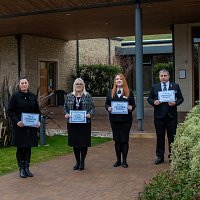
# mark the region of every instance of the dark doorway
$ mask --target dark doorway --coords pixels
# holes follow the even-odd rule
[[[192,32],[193,50],[193,82],[192,80],[193,88],[193,104],[194,106],[199,99],[200,91],[200,65],[199,67],[200,63],[200,28],[196,27],[194,28],[192,28]]]
[[[57,88],[57,62],[49,61],[40,61],[40,96],[45,95],[47,95],[51,93],[51,92],[55,92]],[[52,96],[48,102],[50,104],[55,104],[55,98]]]

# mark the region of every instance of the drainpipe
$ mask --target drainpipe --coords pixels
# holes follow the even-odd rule
[[[171,81],[175,82],[175,45],[174,32],[174,25],[171,25],[172,36],[172,40],[173,54],[173,74],[174,80]]]
[[[21,73],[21,38],[22,38],[21,34],[17,34],[16,36],[15,34],[15,38],[17,41],[17,53],[18,67],[18,79],[20,77]]]
[[[136,0],[135,17],[135,29],[136,47],[136,107],[137,113],[138,127],[138,131],[143,131],[142,125],[142,121],[144,117],[144,107],[143,88],[143,54],[142,35],[142,15],[140,5],[140,0]]]
[[[80,77],[80,61],[79,56],[80,58],[79,47],[79,40],[76,40],[76,76],[79,77]]]

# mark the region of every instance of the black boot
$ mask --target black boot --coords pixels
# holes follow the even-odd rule
[[[22,178],[26,178],[27,176],[25,170],[25,168],[24,161],[20,162],[18,162],[19,168],[19,176]]]
[[[31,154],[31,148],[26,148],[25,151],[25,171],[27,176],[29,177],[33,177],[33,175],[30,171],[29,169]]]
[[[17,147],[16,157],[17,159],[19,170],[19,176],[22,178],[26,178],[27,176],[26,175],[25,168],[24,155],[23,148],[21,148]]]
[[[80,163],[77,162],[75,166],[74,165],[73,170],[78,170],[79,168]]]
[[[81,161],[79,167],[79,171],[85,170],[84,169],[85,165],[84,161]]]
[[[28,177],[33,177],[33,174],[30,172],[29,167],[29,163],[26,163],[25,161],[25,172]]]

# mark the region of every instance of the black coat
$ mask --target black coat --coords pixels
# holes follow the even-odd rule
[[[147,100],[150,105],[154,106],[154,118],[163,118],[167,115],[170,118],[177,118],[177,106],[181,104],[184,100],[184,99],[181,92],[179,85],[175,83],[171,83],[171,81],[169,85],[169,90],[174,90],[175,92],[175,99],[176,105],[174,106],[169,106],[167,102],[164,102],[159,105],[154,105],[154,101],[157,100],[158,100],[158,92],[161,91],[162,91],[161,84],[162,83],[159,83],[155,84],[151,87],[149,96]]]
[[[106,100],[105,105],[106,110],[108,111],[108,107],[111,107],[111,101],[128,101],[128,105],[131,105],[132,107],[132,111],[129,111],[128,114],[111,114],[111,112],[109,112],[109,118],[111,122],[117,122],[117,121],[122,122],[126,122],[130,121],[129,122],[133,120],[132,113],[132,112],[135,108],[136,107],[135,104],[134,96],[132,91],[130,89],[130,93],[128,97],[129,98],[123,97],[125,96],[118,97],[116,93],[113,98],[112,98],[111,94],[112,90],[109,90],[107,96]]]
[[[12,131],[13,135],[12,139],[12,143],[14,146],[23,147],[29,147],[38,146],[37,128],[33,127],[21,127],[17,126],[17,122],[21,121],[21,116],[22,112],[25,113],[40,113],[40,111],[36,96],[32,93],[31,92],[25,93],[20,91],[13,94],[9,103],[8,110],[8,114],[12,122]]]

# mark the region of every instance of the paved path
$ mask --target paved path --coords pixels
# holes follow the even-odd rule
[[[130,138],[130,149],[128,157],[129,168],[125,169],[121,167],[115,168],[112,166],[115,161],[114,145],[112,141],[107,143],[96,146],[89,149],[88,156],[86,160],[86,167],[84,171],[73,171],[72,168],[74,164],[74,159],[73,154],[66,155],[50,161],[30,167],[35,176],[32,178],[23,179],[18,176],[18,172],[13,173],[0,177],[0,199],[3,200],[69,200],[132,200],[137,198],[139,192],[141,192],[145,182],[156,173],[159,169],[169,168],[168,160],[163,164],[157,166],[153,164],[154,160],[155,139],[136,138]]]
[[[125,169],[121,167],[116,168],[112,167],[115,160],[114,144],[113,141],[90,148],[88,154],[86,161],[86,167],[84,171],[73,171],[72,169],[74,165],[74,158],[73,154],[66,155],[50,161],[30,167],[33,173],[35,177],[23,179],[18,176],[18,172],[13,173],[0,177],[0,200],[82,200],[134,200],[143,189],[144,184],[159,170],[169,168],[169,163],[167,159],[164,164],[158,165],[154,165],[155,153],[155,138],[146,138],[142,137],[136,138],[130,137],[130,148],[128,158],[129,168]],[[92,131],[111,131],[109,121],[107,115],[97,115],[93,118],[92,127]],[[143,120],[144,128],[144,132],[148,134],[155,134],[153,122],[153,109],[145,109],[145,119]],[[66,129],[66,123],[63,117],[63,108],[61,107],[50,108],[55,114],[55,119],[62,129]],[[135,116],[131,132],[132,136],[137,133],[137,123]],[[59,127],[53,123],[49,123],[47,126],[48,129],[55,129]],[[179,122],[184,120],[185,113],[181,113],[179,116]]]
[[[133,124],[131,130],[131,134],[147,133],[154,134],[155,132],[153,114],[153,108],[145,108],[144,112],[143,127],[144,130],[140,132],[137,131],[138,127],[137,120],[136,111],[133,112]],[[64,118],[63,109],[62,105],[58,107],[49,107],[48,110],[53,112],[55,114],[54,119],[57,122],[55,123],[51,121],[47,125],[47,129],[65,129],[66,131],[66,122]],[[107,131],[111,132],[111,129],[107,112],[104,113],[106,114],[100,114],[96,113],[92,119],[92,131]],[[181,122],[184,120],[186,113],[184,112],[179,112],[178,115],[178,121]]]

